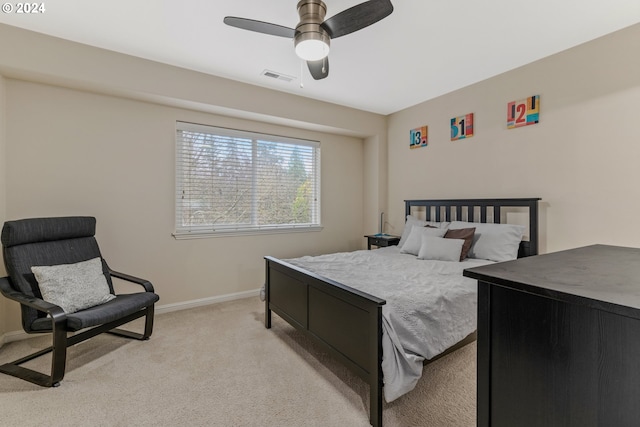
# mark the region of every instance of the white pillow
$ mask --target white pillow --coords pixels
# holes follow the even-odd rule
[[[464,239],[455,239],[431,236],[426,235],[422,237],[422,244],[418,254],[418,259],[425,260],[435,260],[460,262],[462,247],[465,241]]]
[[[445,228],[445,229],[449,226],[450,222],[438,222],[421,220],[411,215],[406,215],[406,221],[401,238],[398,244],[398,248],[402,249],[402,248],[408,237],[410,233],[412,226],[416,225],[424,227],[424,226],[429,225],[433,227],[441,228]]]
[[[102,264],[100,256],[90,260],[72,264],[66,264],[51,266],[36,266],[30,267],[39,285],[43,300],[58,305],[67,313],[73,313],[86,308],[105,303],[115,298],[115,295],[111,294],[105,277],[102,270]]]
[[[519,246],[526,229],[525,226],[510,224],[476,223],[453,221],[448,229],[456,229],[476,227],[473,243],[467,255],[470,258],[486,259],[498,262],[513,260],[517,258]]]
[[[447,228],[435,228],[422,226],[418,225],[413,225],[404,245],[400,250],[401,253],[406,253],[416,255],[418,255],[420,248],[422,244],[422,237],[426,235],[427,236],[431,236],[442,237],[446,234]]]

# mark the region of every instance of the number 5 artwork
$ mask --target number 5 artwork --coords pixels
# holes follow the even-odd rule
[[[540,95],[536,95],[525,99],[508,103],[507,114],[507,128],[510,129],[535,124],[539,122],[540,102]]]
[[[470,113],[463,116],[451,118],[451,141],[468,138],[473,136],[474,131],[473,124],[473,120],[474,114]]]

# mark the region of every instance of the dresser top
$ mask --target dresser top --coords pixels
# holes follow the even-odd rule
[[[463,274],[468,277],[495,285],[518,290],[570,303],[579,304],[634,317],[640,319],[640,249],[605,245],[593,245],[584,247],[547,254],[523,258],[516,260],[466,269]]]

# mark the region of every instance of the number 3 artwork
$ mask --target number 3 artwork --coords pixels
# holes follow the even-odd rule
[[[540,102],[540,95],[536,95],[525,99],[508,103],[507,114],[507,128],[510,129],[535,124],[539,122]]]
[[[428,126],[422,126],[422,127],[410,130],[410,148],[412,149],[416,148],[425,147],[428,145]]]

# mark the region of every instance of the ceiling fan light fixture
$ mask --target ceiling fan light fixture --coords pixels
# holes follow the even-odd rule
[[[330,47],[330,38],[324,34],[316,32],[306,32],[304,33],[298,33],[295,38],[294,42],[296,55],[306,61],[316,61],[324,58],[329,55]]]
[[[298,57],[306,61],[318,61],[328,56],[330,48],[330,38],[327,32],[321,27],[326,13],[326,6],[322,0],[300,0],[297,5],[300,21],[296,27],[294,41],[295,51]]]
[[[321,0],[299,0],[297,8],[300,19],[295,29],[272,23],[231,16],[226,16],[223,21],[226,25],[265,34],[293,39],[296,55],[307,63],[311,76],[316,80],[327,78],[329,71],[329,62],[328,57],[331,39],[344,36],[360,30],[381,20],[393,12],[393,6],[390,0],[368,0],[351,7],[325,20],[327,9],[326,4]]]

